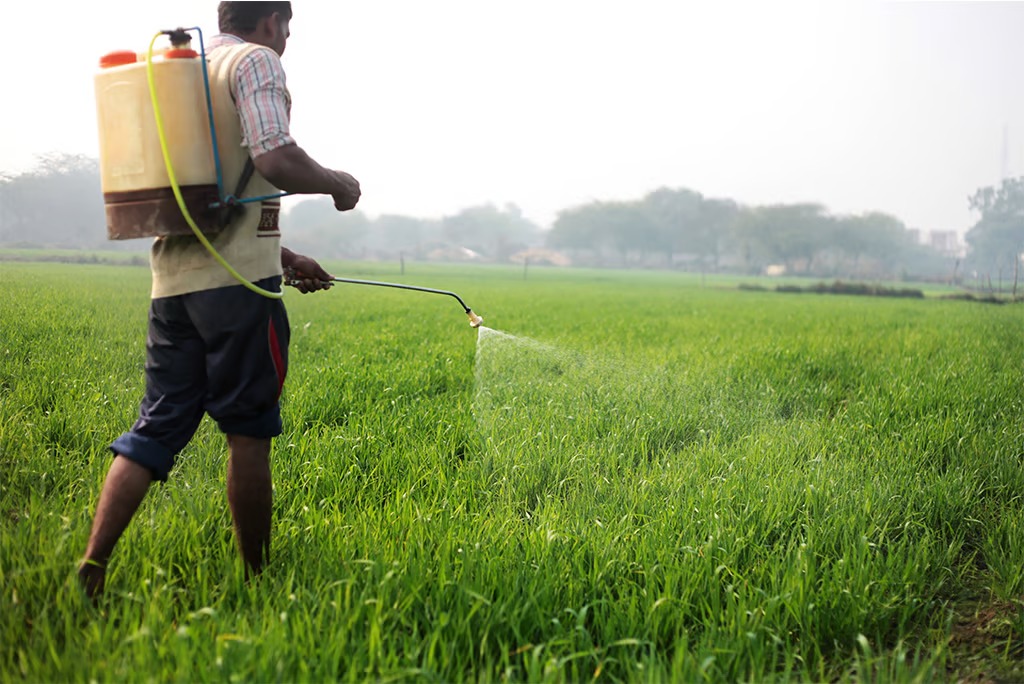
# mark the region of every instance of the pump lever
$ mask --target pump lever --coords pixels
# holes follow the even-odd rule
[[[191,43],[191,38],[186,29],[182,27],[171,30],[164,30],[162,33],[168,36],[172,46],[176,48],[187,46]]]

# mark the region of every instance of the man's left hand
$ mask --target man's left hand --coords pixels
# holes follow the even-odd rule
[[[333,276],[328,273],[313,259],[307,256],[289,252],[289,263],[283,264],[284,270],[285,284],[294,287],[304,294],[315,291],[329,289],[333,284]]]

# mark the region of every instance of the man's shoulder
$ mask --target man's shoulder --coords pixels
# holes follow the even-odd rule
[[[219,58],[235,55],[239,56],[238,66],[245,64],[251,66],[261,63],[267,64],[280,68],[281,63],[280,56],[271,48],[254,43],[248,42],[236,36],[229,34],[220,34],[211,39],[210,46],[207,51],[211,56],[215,55]]]
[[[235,35],[224,33],[220,33],[209,39],[205,44],[205,48],[206,52],[211,53],[216,50],[237,45],[242,45],[247,44],[245,40]]]

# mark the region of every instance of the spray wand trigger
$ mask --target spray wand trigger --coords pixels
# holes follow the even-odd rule
[[[333,285],[333,281],[327,281],[309,276],[298,270],[292,267],[285,267],[283,270],[283,284],[302,290],[303,287],[308,288],[304,291],[310,291],[320,289],[328,289]]]

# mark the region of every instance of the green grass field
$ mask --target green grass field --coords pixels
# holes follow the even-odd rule
[[[1024,310],[1018,305],[742,291],[690,275],[616,272],[506,269],[411,265],[403,277],[389,266],[330,264],[338,275],[392,280],[455,291],[486,320],[475,332],[453,298],[352,285],[313,295],[286,295],[293,330],[291,364],[283,405],[286,433],[274,443],[275,519],[272,560],[265,574],[247,585],[235,550],[224,488],[225,451],[222,437],[207,419],[164,486],[154,485],[112,559],[106,596],[94,607],[81,596],[74,575],[110,456],[105,446],[133,423],[142,391],[149,272],[140,267],[2,263],[0,284],[0,681],[943,681],[1024,679]]]

